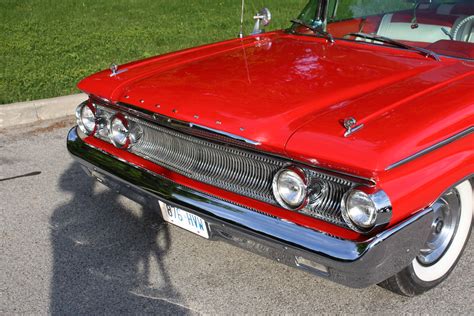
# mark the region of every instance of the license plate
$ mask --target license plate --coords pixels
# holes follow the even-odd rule
[[[207,239],[209,238],[209,236],[206,222],[201,218],[193,214],[178,208],[170,206],[160,201],[160,206],[164,220]]]

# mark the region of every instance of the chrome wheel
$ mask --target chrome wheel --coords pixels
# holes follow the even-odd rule
[[[461,208],[460,197],[456,190],[450,190],[441,197],[433,206],[434,216],[434,220],[431,226],[431,232],[425,245],[420,251],[420,253],[417,258],[421,265],[431,265],[441,258],[451,243],[455,235],[458,226],[461,213]]]

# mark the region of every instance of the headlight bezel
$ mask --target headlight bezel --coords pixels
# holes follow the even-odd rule
[[[334,174],[328,173],[306,166],[302,166],[293,163],[284,166],[274,174],[272,185],[272,189],[274,197],[278,205],[286,210],[293,211],[340,226],[347,228],[361,234],[368,235],[379,231],[389,223],[392,217],[392,206],[388,195],[374,183],[361,178],[359,182],[356,178],[348,176],[340,177]],[[283,200],[280,195],[276,185],[281,174],[286,171],[292,171],[297,173],[304,181],[305,185],[305,191],[304,202],[298,205],[290,205]],[[355,221],[349,216],[346,209],[348,198],[355,192],[359,192],[367,196],[373,209],[372,220],[363,225],[359,222]]]
[[[108,140],[116,147],[122,149],[129,149],[140,140],[143,135],[143,131],[139,125],[137,124],[126,115],[120,112],[117,112],[111,116],[108,120],[107,126],[108,134]],[[113,132],[114,134],[114,128],[113,130],[115,120],[119,120],[122,124],[125,129],[124,134],[125,140],[127,140],[123,144],[117,141],[114,137]]]
[[[108,123],[108,137],[110,141],[115,147],[123,149],[127,149],[130,148],[131,144],[130,135],[130,125],[129,121],[126,116],[121,113],[116,113],[111,117],[109,122]],[[114,121],[119,120],[125,129],[123,133],[125,140],[123,144],[117,141],[114,137]]]
[[[390,221],[392,214],[392,207],[391,202],[387,194],[382,190],[380,190],[370,193],[369,188],[361,187],[356,187],[345,193],[341,202],[341,215],[348,226],[353,230],[360,233],[365,234],[375,231],[380,227],[387,225]],[[370,225],[363,225],[357,222],[350,213],[350,200],[354,194],[363,194],[369,200],[372,205],[373,211],[373,221],[371,221]]]
[[[274,176],[272,182],[272,188],[273,194],[275,198],[279,205],[288,210],[295,211],[303,209],[307,205],[308,201],[308,185],[306,173],[300,168],[292,165],[281,168]],[[287,202],[285,198],[282,197],[282,194],[280,194],[280,185],[279,181],[281,177],[284,173],[288,173],[293,175],[297,177],[301,180],[301,188],[304,193],[302,198],[300,202],[293,205]]]
[[[75,116],[76,114],[76,122],[82,132],[88,136],[91,136],[95,134],[97,130],[98,125],[97,122],[97,110],[94,104],[89,100],[80,104],[76,109]],[[94,127],[92,128],[87,128],[87,127],[83,120],[84,119],[83,112],[85,109],[89,109],[93,115],[94,121]]]

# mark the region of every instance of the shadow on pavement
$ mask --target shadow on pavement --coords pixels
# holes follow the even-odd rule
[[[59,182],[60,189],[72,195],[70,202],[56,209],[51,219],[51,236],[54,258],[50,308],[53,314],[152,313],[156,314],[171,313],[183,314],[189,311],[181,302],[180,294],[173,288],[163,262],[165,256],[171,244],[168,228],[154,211],[142,208],[140,212],[134,212],[124,206],[120,196],[85,175],[78,163],[74,163],[61,176]]]

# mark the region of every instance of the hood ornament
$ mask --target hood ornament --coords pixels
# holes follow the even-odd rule
[[[353,117],[349,117],[345,119],[344,118],[343,124],[346,129],[345,134],[344,132],[344,137],[348,137],[355,132],[361,129],[364,125],[364,124],[357,125],[357,120]]]
[[[110,77],[113,77],[119,74],[127,71],[129,69],[124,69],[118,70],[118,65],[117,65],[114,63],[113,62],[110,66],[110,69],[112,73],[111,72]]]

